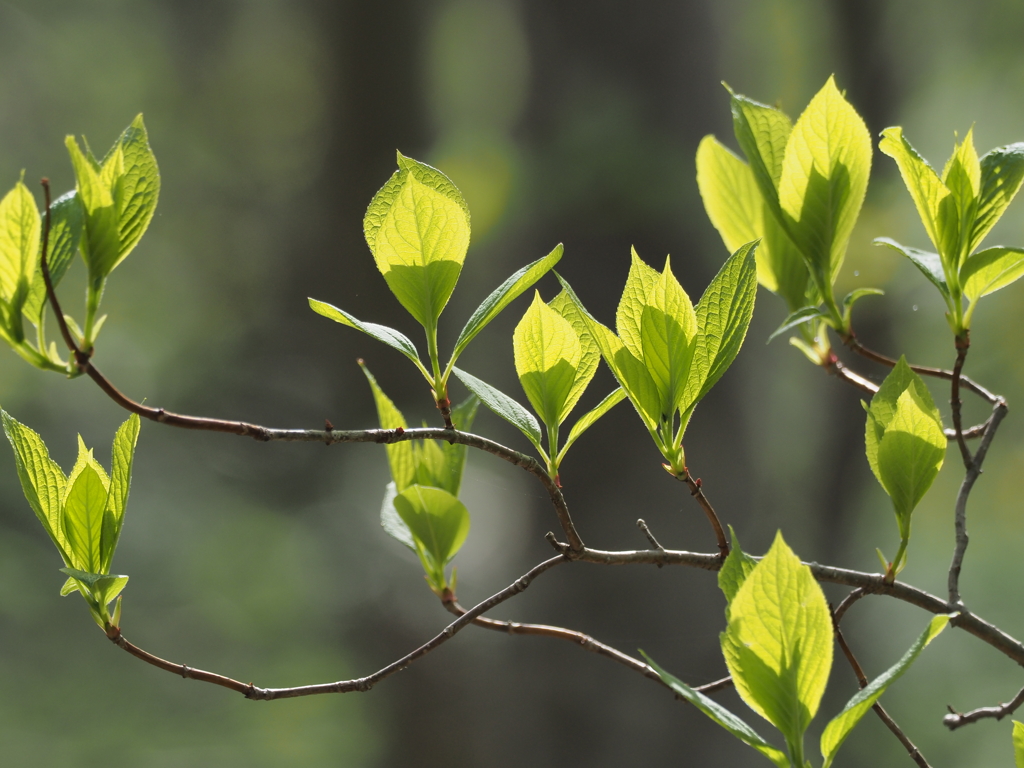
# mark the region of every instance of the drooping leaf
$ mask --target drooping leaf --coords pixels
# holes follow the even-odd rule
[[[825,597],[810,571],[789,548],[779,534],[768,553],[745,579],[730,604],[728,629],[722,635],[723,653],[739,694],[748,705],[775,725],[784,734],[792,756],[799,751],[804,732],[817,711],[831,668],[833,647],[831,618]]]
[[[862,205],[870,173],[872,148],[870,135],[863,121],[835,85],[834,78],[830,77],[796,122],[788,139],[778,189],[778,198],[788,233],[803,254],[820,289],[831,284],[842,262],[850,236]]]
[[[464,198],[448,177],[436,169],[398,154],[399,169],[372,200],[364,220],[364,234],[377,265],[393,293],[410,314],[426,328],[434,327],[457,282],[470,240],[470,217]]]
[[[393,481],[387,484],[381,508],[380,517],[381,525],[385,532],[414,552],[416,548],[412,533],[395,508],[394,501],[398,493],[395,482]]]
[[[76,191],[72,191],[60,197],[51,204],[51,229],[49,234],[47,264],[54,287],[58,286],[71,264],[78,248],[84,225],[84,211]],[[46,288],[41,268],[37,268],[33,277],[24,309],[24,314],[38,326],[46,300]]]
[[[473,394],[494,413],[518,428],[536,447],[540,448],[541,434],[540,427],[533,415],[516,401],[485,382],[470,374],[455,367],[452,372],[466,387]]]
[[[465,506],[456,498],[442,489],[416,485],[412,485],[394,498],[395,509],[435,568],[442,569],[455,555],[464,542],[470,526],[469,514]]]
[[[392,477],[399,493],[414,482],[416,471],[416,462],[412,441],[404,441],[385,445]],[[406,429],[408,425],[401,412],[381,389],[375,378],[366,365],[360,361],[360,366],[368,381],[373,395],[378,415],[379,424],[382,429]]]
[[[718,575],[718,585],[726,597],[727,604],[731,602],[742,585],[757,564],[757,560],[751,557],[742,550],[734,529],[730,524],[729,529],[732,547],[729,554]]]
[[[104,514],[101,547],[101,573],[109,572],[113,555],[116,548],[123,525],[126,506],[130,488],[134,453],[141,425],[140,418],[133,413],[119,428],[115,435],[112,447],[112,458],[110,480]]]
[[[71,549],[73,567],[92,573],[99,573],[102,567],[101,540],[106,499],[108,490],[91,463],[85,462],[78,473],[70,478],[62,519],[64,526],[64,532]]]
[[[880,289],[867,287],[853,290],[844,297],[842,304],[843,315],[846,327],[850,327],[852,309],[855,303],[861,298],[874,295],[879,296],[884,295],[884,291]]]
[[[741,246],[726,262],[704,292],[695,310],[698,328],[694,354],[682,407],[684,411],[692,409],[714,386],[736,358],[742,345],[753,314],[757,285],[755,254],[759,244],[755,241]]]
[[[823,732],[820,744],[824,763],[823,768],[829,768],[842,744],[853,729],[893,682],[903,675],[929,643],[943,631],[951,619],[951,615],[939,615],[932,619],[924,631],[898,662],[863,688],[847,703],[842,712],[830,721]]]
[[[39,251],[40,233],[40,216],[33,196],[22,181],[18,182],[0,201],[0,298],[10,306],[8,321],[11,329],[20,332],[20,316],[35,269]]]
[[[968,245],[968,254],[977,247],[999,219],[1019,190],[1024,177],[1024,143],[1016,143],[1007,146],[996,148],[987,153],[980,160],[981,174],[981,187],[976,216]]]
[[[1024,248],[1016,248],[997,246],[972,254],[965,262],[960,273],[960,279],[964,294],[973,302],[1014,282],[1024,275]]]
[[[526,291],[544,275],[554,267],[563,255],[563,247],[560,243],[546,256],[522,268],[507,279],[486,298],[474,312],[460,333],[455,346],[449,366],[453,364],[477,334],[516,298]]]
[[[782,323],[768,338],[768,343],[786,332],[803,324],[803,323],[824,317],[822,310],[814,306],[807,306],[799,309],[793,312],[784,319]]]
[[[551,428],[558,426],[576,377],[582,354],[582,346],[571,324],[546,304],[537,292],[532,303],[513,333],[513,346],[515,365],[520,382],[530,402],[543,422]]]
[[[582,416],[573,426],[565,442],[559,452],[556,464],[560,464],[566,453],[573,443],[581,437],[584,432],[613,407],[627,397],[626,392],[619,386],[591,410]]]
[[[790,768],[791,764],[786,754],[766,741],[743,720],[712,699],[690,687],[664,670],[648,656],[644,654],[646,661],[674,692],[689,702],[715,722],[744,743],[755,749],[766,757],[779,768]]]
[[[920,250],[902,245],[888,238],[882,238],[874,239],[875,245],[884,245],[905,256],[917,267],[926,278],[936,286],[948,304],[950,300],[950,292],[946,280],[941,258],[938,254]]]
[[[359,330],[375,339],[384,343],[400,352],[416,364],[419,369],[424,370],[416,347],[408,337],[398,331],[382,325],[360,321],[345,311],[324,302],[309,298],[308,301],[311,309],[319,314],[342,324]]]
[[[71,564],[71,550],[61,524],[60,514],[62,499],[65,493],[67,480],[62,470],[50,457],[48,450],[41,437],[37,433],[13,418],[5,411],[0,410],[4,430],[14,450],[17,472],[25,495],[34,512],[60,553],[66,564]]]

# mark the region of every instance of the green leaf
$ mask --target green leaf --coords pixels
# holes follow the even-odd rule
[[[715,722],[744,743],[752,747],[772,761],[779,768],[790,768],[791,763],[786,754],[766,741],[743,720],[712,699],[690,687],[664,670],[646,654],[643,654],[647,662],[661,678],[675,693],[689,702]]]
[[[650,295],[641,317],[641,339],[642,359],[659,392],[660,400],[660,415],[666,422],[681,405],[690,374],[696,343],[698,324],[695,311],[689,298],[671,271],[670,262],[667,257],[664,270]]]
[[[742,345],[753,314],[757,285],[755,253],[759,245],[757,241],[744,244],[728,259],[708,286],[695,309],[698,331],[693,359],[682,405],[684,411],[690,411],[714,386],[736,358]]]
[[[560,450],[555,463],[560,465],[569,448],[584,432],[613,407],[626,398],[626,393],[620,386],[607,396],[594,408],[582,416],[573,426],[564,444]]]
[[[562,422],[575,406],[594,377],[601,360],[601,352],[595,340],[588,321],[567,293],[563,290],[547,305],[569,322],[581,345],[581,355],[574,381],[560,416]]]
[[[516,298],[526,291],[554,266],[563,256],[563,247],[560,243],[547,256],[534,262],[519,270],[507,279],[486,298],[474,312],[460,333],[455,346],[449,366],[453,366],[460,355],[477,334]]]
[[[22,181],[18,181],[12,190],[0,200],[0,298],[9,306],[7,324],[15,339],[19,341],[21,332],[20,317],[36,267],[40,245],[40,216],[33,196]]]
[[[161,179],[155,157],[150,147],[143,118],[140,113],[119,138],[111,152],[119,151],[122,155],[120,162],[121,172],[114,186],[114,200],[118,215],[119,251],[116,261],[104,267],[104,274],[109,274],[136,246],[148,227],[154,215],[159,195]]]
[[[790,237],[806,259],[820,291],[826,296],[844,257],[848,242],[863,202],[870,172],[872,148],[870,136],[864,122],[835,86],[834,78],[830,77],[826,84],[811,101],[794,126],[787,143],[778,190],[778,199]]]
[[[414,482],[416,471],[416,460],[412,441],[405,441],[385,445],[392,477],[400,492]],[[401,412],[383,391],[366,365],[360,359],[359,364],[370,385],[378,415],[379,424],[382,429],[407,429],[407,424]]]
[[[72,191],[60,197],[51,204],[51,227],[49,236],[47,264],[54,287],[58,286],[71,264],[78,248],[84,225],[84,211],[76,191]],[[44,307],[47,299],[45,283],[41,268],[37,268],[33,277],[23,312],[36,326],[40,323]]]
[[[582,355],[582,346],[571,324],[546,304],[536,291],[534,300],[513,332],[513,346],[515,366],[521,384],[530,402],[543,422],[551,428],[557,427],[561,422],[566,402],[573,387]]]
[[[973,142],[973,129],[970,129],[961,144],[957,144],[943,171],[942,180],[951,193],[956,205],[957,219],[956,231],[960,235],[955,263],[958,268],[969,251],[967,250],[976,215],[981,182],[981,170],[979,160]],[[944,209],[940,208],[940,216],[948,215]]]
[[[412,534],[416,543],[426,556],[426,560],[434,572],[443,575],[443,568],[455,555],[466,539],[470,524],[469,514],[465,506],[455,497],[442,489],[416,485],[412,485],[394,498],[395,509]]]
[[[1017,768],[1024,768],[1024,724],[1013,720],[1013,732],[1012,736],[1014,749],[1015,761]]]
[[[123,575],[114,575],[88,572],[69,567],[59,569],[70,577],[69,581],[79,582],[87,588],[90,594],[103,609],[122,592],[130,577]],[[80,589],[77,584],[76,588]]]
[[[893,682],[903,675],[928,644],[944,630],[952,616],[948,615],[939,615],[932,619],[924,631],[898,662],[863,688],[847,703],[842,712],[830,721],[823,732],[820,744],[825,768],[830,766],[841,745],[853,729]]]
[[[61,502],[65,492],[67,479],[58,465],[50,458],[47,447],[37,433],[16,420],[5,411],[0,410],[4,430],[14,450],[17,471],[25,496],[37,517],[61,554],[66,565],[72,562],[71,551],[61,523]]]
[[[853,305],[861,298],[874,295],[880,296],[884,295],[884,291],[876,288],[861,288],[853,290],[845,296],[842,303],[844,323],[846,327],[850,327],[851,317]]]
[[[387,484],[381,508],[380,517],[381,525],[386,533],[415,552],[416,546],[412,533],[395,508],[394,502],[398,493],[396,485],[394,481]]]
[[[104,512],[108,490],[100,476],[90,462],[86,462],[77,473],[70,478],[62,518],[64,532],[73,554],[72,565],[82,570],[98,574],[102,566],[101,546]]]
[[[101,573],[108,573],[121,531],[130,487],[134,453],[140,429],[141,422],[137,414],[132,414],[119,428],[115,435],[112,447],[112,459],[110,480],[104,514],[101,544]]]
[[[799,309],[793,312],[785,318],[781,325],[769,336],[767,343],[770,343],[773,339],[806,322],[826,316],[818,307],[808,306]]]
[[[723,653],[739,694],[749,706],[776,726],[784,734],[793,760],[801,764],[803,734],[818,708],[831,669],[833,646],[831,618],[825,597],[810,571],[787,546],[780,532],[768,553],[747,577],[730,603],[728,628],[722,635]]]
[[[894,159],[898,166],[905,184],[914,202],[929,237],[936,248],[944,264],[952,264],[952,260],[959,247],[959,218],[956,214],[956,203],[952,194],[933,169],[905,138],[901,127],[893,127],[883,130],[879,150]]]
[[[1024,177],[1024,143],[1017,143],[994,149],[987,153],[980,159],[981,175],[981,187],[976,216],[968,244],[968,253],[972,252],[981,242],[1001,216],[1019,190]]]
[[[400,352],[416,364],[426,376],[426,372],[420,360],[418,352],[412,341],[401,332],[382,325],[360,321],[345,311],[323,302],[310,298],[308,300],[311,309],[319,314],[342,324],[359,330],[377,340]]]
[[[468,453],[467,446],[462,444],[452,444],[445,442],[439,442],[445,457],[446,466],[444,482],[440,486],[454,495],[458,496]],[[471,431],[480,402],[479,398],[471,394],[468,398],[452,409],[452,418],[453,424],[457,430],[465,432]]]
[[[938,254],[920,250],[902,245],[888,238],[882,238],[874,239],[874,244],[886,246],[908,258],[921,272],[924,276],[936,286],[948,304],[950,300],[950,292],[946,280],[941,258]]]
[[[892,499],[903,538],[909,537],[910,515],[936,477],[943,462],[947,443],[941,424],[930,411],[935,407],[931,402],[922,402],[914,387],[908,387],[898,398],[893,418],[885,428],[877,449],[877,463],[882,486]]]
[[[399,169],[371,201],[364,220],[364,234],[379,269],[398,300],[426,329],[434,327],[457,282],[470,240],[470,217],[465,201],[450,179],[436,169],[403,156],[398,153]]]
[[[718,575],[718,585],[726,597],[727,604],[731,602],[748,576],[752,572],[758,561],[742,551],[735,531],[730,524],[729,528],[732,545],[729,554]]]
[[[642,345],[642,322],[644,310],[651,302],[650,298],[661,278],[660,274],[640,259],[635,250],[631,248],[631,265],[625,286],[616,313],[616,329],[621,342],[633,357],[643,362],[644,356]]]
[[[793,127],[790,118],[782,111],[734,93],[730,90],[734,132],[738,142],[747,159],[765,202],[774,218],[782,220],[778,192],[786,150]]]
[[[973,254],[965,262],[960,273],[960,279],[964,294],[973,302],[1014,282],[1024,275],[1024,248],[996,246]]]
[[[541,435],[540,427],[533,415],[517,402],[487,383],[456,367],[453,371],[457,378],[494,413],[520,429],[535,447],[540,447]]]

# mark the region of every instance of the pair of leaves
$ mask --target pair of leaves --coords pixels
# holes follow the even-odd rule
[[[831,286],[839,269],[866,192],[871,162],[871,141],[865,124],[829,77],[824,87],[816,94],[794,125],[782,111],[730,92],[735,136],[748,161],[744,163],[710,135],[702,141],[697,154],[698,184],[709,216],[730,250],[757,237],[764,241],[758,256],[758,276],[761,283],[784,298],[791,312],[824,299],[829,310],[830,323],[840,324]]]
[[[5,432],[14,450],[18,475],[27,500],[61,555],[69,578],[62,589],[62,595],[78,590],[85,597],[100,624],[109,619],[106,606],[119,594],[128,577],[109,576],[112,559],[121,533],[130,486],[134,452],[140,427],[139,417],[133,414],[118,430],[113,441],[111,471],[109,476],[79,437],[79,454],[73,469],[67,477],[51,458],[44,442],[37,433],[16,420],[4,411],[0,411]]]
[[[92,283],[105,279],[137,245],[153,217],[160,191],[160,176],[155,157],[149,145],[147,133],[141,113],[119,137],[102,161],[98,161],[87,148],[84,153],[73,136],[68,136],[65,141],[76,176],[78,196],[85,210],[85,236],[81,245]]]
[[[1024,249],[998,246],[975,252],[1018,192],[1024,179],[1024,142],[996,148],[979,158],[973,143],[973,130],[969,131],[962,142],[956,145],[940,176],[910,144],[899,126],[884,130],[879,149],[895,160],[929,237],[937,253],[926,252],[900,245],[889,239],[875,240],[903,254],[937,287],[953,315],[955,333],[968,329],[975,304],[979,298],[1010,284],[1024,275]],[[972,306],[961,319],[960,295],[969,298]]]
[[[444,570],[464,541],[469,529],[469,513],[457,498],[467,456],[467,446],[429,441],[406,441],[385,445],[393,480],[386,489],[381,511],[381,524],[387,533],[417,553],[421,560],[431,587],[440,592],[447,586]],[[383,391],[367,367],[362,366],[373,393],[381,429],[408,428],[404,416]],[[471,429],[479,402],[476,397],[472,397],[452,410],[452,418],[456,428],[465,431]]]
[[[727,260],[695,307],[672,273],[668,258],[664,271],[660,274],[644,263],[633,250],[630,272],[616,314],[617,335],[592,317],[563,279],[563,286],[585,320],[605,360],[665,456],[681,471],[683,458],[678,453],[683,433],[694,408],[726,371],[738,353],[750,323],[756,292],[756,242],[744,244]],[[676,411],[681,415],[676,436],[668,435]]]
[[[778,767],[804,766],[803,734],[817,711],[827,683],[833,655],[831,616],[824,595],[810,571],[778,535],[767,555],[759,562],[742,551],[733,531],[733,548],[719,575],[719,583],[728,600],[728,627],[722,636],[723,653],[740,697],[755,711],[778,728],[786,740],[789,756],[765,740],[738,716],[694,690],[647,659],[666,684],[739,739],[762,753]],[[906,654],[892,667],[851,698],[845,707],[826,727],[819,746],[828,768],[844,740],[884,691],[907,670],[927,644],[947,626],[950,616],[936,616]]]
[[[892,500],[902,540],[908,541],[912,512],[934,480],[943,462],[947,444],[939,413],[924,382],[901,357],[873,397],[867,411],[865,439],[867,459],[875,476]]]

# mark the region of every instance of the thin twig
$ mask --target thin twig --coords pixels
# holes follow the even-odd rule
[[[870,349],[861,344],[853,333],[843,339],[844,343],[853,351],[868,359],[889,367],[894,367],[898,361]],[[959,379],[963,386],[990,403],[994,405],[999,397],[964,375],[960,374]],[[911,364],[909,367],[918,374],[948,380],[954,380],[954,372],[949,370]]]
[[[692,478],[688,468],[684,468],[685,474],[681,476],[673,475],[679,480],[683,481],[689,489],[691,494],[696,500],[704,512],[713,529],[722,561],[728,557],[730,549],[724,529],[714,509],[703,492],[701,480]]]
[[[40,265],[46,291],[52,308],[56,317],[61,334],[70,351],[77,357],[80,351],[73,339],[56,295],[48,262],[48,249],[51,226],[51,193],[49,179],[44,177],[40,182],[43,188],[46,208],[43,232]],[[39,351],[45,354],[45,350]]]
[[[1008,409],[1005,401],[1000,398],[996,403],[979,446],[968,468],[958,493],[955,508],[955,548],[948,574],[949,603],[958,606],[958,610],[964,610],[959,589],[959,578],[965,553],[969,540],[966,524],[966,510],[968,498],[975,483],[982,472],[982,465],[1000,423],[1007,413]]]
[[[877,700],[872,708],[881,720],[899,740],[910,756],[920,768],[930,768],[929,764],[919,750]],[[835,637],[844,655],[854,671],[861,689],[867,687],[869,682],[861,666],[849,646],[840,628],[841,615],[837,611],[833,613],[833,625]]]
[[[561,627],[545,625],[496,620],[480,616],[473,621],[475,625],[491,630],[511,635],[531,635],[566,640],[586,650],[608,658],[664,686],[669,687],[649,665],[606,644],[597,641],[587,634]],[[706,693],[724,688],[733,683],[731,677],[727,677],[694,689]],[[442,600],[446,610],[458,616],[462,616],[467,612],[455,599]]]
[[[955,343],[957,351],[957,355],[951,379],[951,407],[953,427],[957,443],[959,447],[965,469],[970,470],[973,460],[971,453],[966,444],[963,434],[960,392],[961,375],[970,344],[968,332],[965,331],[963,335],[956,338]]]
[[[1024,702],[1024,688],[1011,701],[996,707],[987,707],[976,709],[966,713],[960,713],[950,708],[950,713],[944,717],[943,723],[951,730],[988,718],[1000,720],[1016,711]]]
[[[570,561],[567,557],[559,555],[537,565],[509,586],[467,611],[432,639],[415,650],[372,674],[365,677],[331,683],[284,688],[261,688],[216,674],[167,661],[148,653],[127,641],[116,627],[109,628],[107,633],[110,640],[136,657],[152,665],[185,678],[215,684],[243,694],[247,698],[253,700],[272,700],[330,693],[367,692],[380,681],[405,668],[446,642],[482,614],[525,590],[536,577],[559,564]]]
[[[637,525],[654,548],[660,550],[664,550],[664,548],[654,536],[649,527],[643,519],[637,519]],[[662,567],[660,564],[658,567]]]

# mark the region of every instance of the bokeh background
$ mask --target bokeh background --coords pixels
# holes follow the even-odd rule
[[[477,303],[510,272],[564,242],[563,272],[598,317],[611,321],[632,246],[656,265],[668,254],[689,293],[698,296],[726,254],[698,199],[693,158],[699,138],[712,132],[735,147],[723,82],[796,115],[832,72],[875,133],[899,123],[927,158],[943,163],[955,139],[973,125],[979,150],[1024,139],[1024,7],[1015,0],[698,0],[646,2],[222,0],[25,0],[0,2],[0,182],[49,176],[59,193],[74,184],[62,142],[67,133],[85,134],[99,153],[143,111],[164,182],[158,212],[142,244],[111,278],[97,363],[126,393],[170,409],[285,427],[374,427],[373,401],[354,359],[362,356],[411,421],[437,420],[427,391],[406,361],[393,351],[308,311],[307,295],[337,304],[361,318],[415,330],[377,273],[360,231],[364,207],[394,168],[395,149],[439,166],[463,189],[473,213],[473,245],[459,287],[441,323],[447,346]],[[12,766],[495,766],[752,765],[762,759],[650,681],[564,643],[471,630],[370,693],[262,703],[150,669],[105,642],[78,598],[59,599],[60,561],[26,505],[9,454],[0,470],[0,763]],[[447,622],[412,556],[380,530],[377,513],[387,476],[383,447],[265,444],[144,424],[117,571],[130,574],[122,625],[130,640],[167,658],[271,687],[366,675],[430,637]],[[863,456],[861,395],[813,367],[783,341],[763,343],[785,313],[781,301],[762,291],[746,348],[721,384],[700,406],[686,437],[689,463],[748,551],[763,552],[779,527],[802,558],[875,571],[875,546],[892,553],[898,540],[892,513]],[[679,676],[697,685],[725,674],[716,637],[725,624],[713,575],[688,569],[608,568],[578,564],[548,574],[495,617],[569,625],[629,652],[641,647]],[[1024,287],[1013,286],[987,300],[977,315],[967,372],[1008,397],[1012,408],[972,499],[964,594],[971,608],[1018,637],[1024,635],[1020,473],[1024,428],[1013,407],[1024,393]],[[562,476],[585,541],[602,549],[645,546],[634,520],[643,516],[666,546],[710,552],[714,542],[697,507],[663,472],[638,418],[621,404],[571,452]],[[873,348],[948,367],[954,355],[938,295],[911,267],[869,243],[882,234],[922,247],[926,238],[890,160],[875,152],[872,185],[840,279],[842,288],[882,286],[888,294],[858,304],[857,333]],[[947,703],[963,709],[1007,701],[1024,682],[1015,665],[965,634],[950,630],[886,696],[885,704],[935,765],[1012,765],[1009,723],[984,722],[951,734],[939,724]],[[556,525],[541,488],[492,456],[471,455],[464,493],[474,527],[458,560],[460,596],[466,605],[497,591],[551,552],[542,535]],[[36,371],[5,352],[0,363],[0,405],[42,433],[60,463],[71,466],[77,432],[105,458],[115,427],[126,417],[90,383]],[[953,453],[917,514],[906,579],[941,595],[952,544],[952,503],[960,473]],[[928,619],[917,609],[872,597],[849,613],[848,637],[872,676],[894,663]],[[522,297],[468,350],[462,365],[517,394],[509,336],[528,299]],[[910,764],[896,740],[870,715],[843,749],[837,766]],[[838,657],[818,727],[855,691],[854,677]],[[988,242],[1024,243],[1024,202],[1018,201]],[[476,429],[523,450],[521,435],[482,412]],[[80,316],[81,265],[61,288],[67,310]],[[603,371],[586,402],[596,402],[613,384]],[[718,699],[756,721],[730,690]],[[885,372],[854,360],[854,367],[878,380]],[[540,286],[546,299],[557,291],[550,276]],[[968,400],[972,422],[986,410]]]

